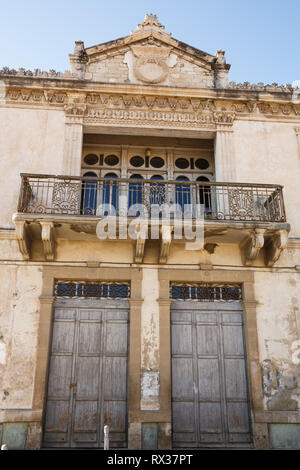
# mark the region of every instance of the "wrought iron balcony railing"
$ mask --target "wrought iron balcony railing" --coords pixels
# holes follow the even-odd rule
[[[205,219],[210,220],[266,222],[286,222],[282,189],[281,185],[210,182],[199,181],[191,182],[183,180],[169,181],[161,179],[127,179],[76,177],[45,175],[21,174],[22,180],[18,209],[18,213],[80,216],[127,215],[137,215],[130,210],[137,204],[142,204],[147,213],[157,214],[164,207],[176,207],[183,210],[188,205],[190,217],[195,218],[199,215],[198,207],[202,204]]]

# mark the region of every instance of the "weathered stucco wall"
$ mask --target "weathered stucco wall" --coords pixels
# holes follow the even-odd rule
[[[135,242],[131,240],[118,242],[117,240],[108,241],[94,240],[87,241],[81,240],[69,240],[58,238],[56,241],[55,259],[59,262],[91,262],[125,264],[130,263],[134,263],[135,251]],[[184,249],[184,243],[172,243],[171,246],[167,264],[174,267],[184,265],[190,265],[194,269],[201,265],[209,266],[232,267],[237,267],[242,266],[242,251],[238,244],[228,243],[214,243],[213,251],[200,250],[192,251]],[[13,239],[9,240],[5,239],[0,239],[0,259],[4,261],[18,261],[22,260],[22,256],[19,250],[17,241]],[[300,247],[287,247],[282,253],[279,259],[275,264],[275,267],[286,268],[295,268],[295,266],[300,265]],[[159,259],[160,244],[159,241],[150,241],[146,241],[143,262],[149,264],[157,264]],[[41,240],[33,240],[31,243],[31,252],[32,260],[41,262],[45,261],[45,257]],[[264,248],[262,248],[257,258],[252,265],[254,267],[264,267]],[[211,238],[205,238],[203,242],[211,244]],[[15,236],[12,232],[11,236]]]
[[[64,126],[65,117],[63,111],[16,108],[0,108],[1,133],[0,134],[0,170],[6,189],[2,186],[1,197],[0,227],[13,227],[12,215],[16,210],[21,180],[20,173],[60,174],[63,161],[63,152],[65,125]]]
[[[116,82],[123,83],[128,81],[128,68],[124,61],[124,53],[119,55],[115,55],[114,57],[99,61],[89,64],[86,71],[85,78],[91,80],[105,82]]]
[[[300,158],[295,130],[295,124],[279,122],[272,122],[250,121],[236,121],[233,126],[234,130],[235,163],[236,169],[236,181],[240,182],[274,184],[279,184],[284,186],[283,193],[287,218],[287,222],[291,224],[291,228],[290,237],[300,237],[300,220],[299,216],[300,208],[299,188],[300,174]]]
[[[260,361],[262,365],[262,372],[265,403],[265,410],[300,410],[300,301],[300,273],[255,272],[255,289],[257,304],[257,315]]]
[[[37,331],[39,316],[39,296],[41,292],[42,278],[41,268],[36,266],[1,266],[0,267],[0,296],[1,300],[0,309],[0,397],[2,409],[31,409],[32,401],[36,360]]]

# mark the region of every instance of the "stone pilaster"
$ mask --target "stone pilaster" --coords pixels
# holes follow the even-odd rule
[[[82,144],[83,140],[83,118],[86,110],[86,106],[85,102],[86,98],[86,94],[69,95],[69,102],[64,106],[65,114],[65,138],[63,159],[62,172],[63,175],[80,176],[81,166]]]
[[[215,169],[216,181],[223,182],[236,182],[235,160],[234,143],[234,135],[232,130],[226,128],[220,127],[217,131],[216,135],[215,148]]]
[[[80,176],[81,164],[82,145],[83,137],[83,127],[82,118],[71,118],[66,115],[65,132],[65,136],[64,149],[62,171],[62,175],[75,176]]]

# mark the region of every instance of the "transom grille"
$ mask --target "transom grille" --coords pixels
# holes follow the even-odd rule
[[[178,283],[170,285],[170,295],[171,299],[176,300],[188,300],[216,302],[229,302],[242,300],[242,290],[241,285],[236,284],[232,285],[201,284],[191,283]]]
[[[54,292],[56,297],[76,297],[87,298],[85,297],[101,298],[122,299],[130,297],[130,282],[113,282],[109,283],[105,282],[75,281],[56,281]]]

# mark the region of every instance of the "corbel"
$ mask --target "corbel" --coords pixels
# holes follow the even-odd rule
[[[145,242],[148,234],[148,225],[146,224],[140,226],[140,230],[137,234],[136,242],[135,255],[134,262],[137,263],[142,263],[144,255]]]
[[[252,264],[258,256],[260,250],[264,245],[264,237],[265,229],[256,228],[247,238],[242,244],[241,248],[243,257],[243,264],[246,266],[251,266]]]
[[[273,234],[266,244],[265,249],[265,262],[268,267],[273,266],[275,262],[279,259],[282,251],[286,248],[288,241],[288,230],[279,230]]]
[[[54,226],[53,222],[49,222],[45,221],[46,222],[41,222],[42,229],[41,234],[43,244],[44,254],[47,261],[52,261],[54,260],[55,250],[55,241],[54,230]]]
[[[14,221],[16,228],[16,238],[18,242],[19,248],[20,251],[24,260],[28,261],[30,258],[30,239],[29,234],[28,223],[24,221]]]
[[[161,239],[160,248],[159,263],[163,264],[166,263],[169,255],[170,248],[172,236],[171,237],[172,230],[171,226],[167,225],[163,225],[161,229]]]

